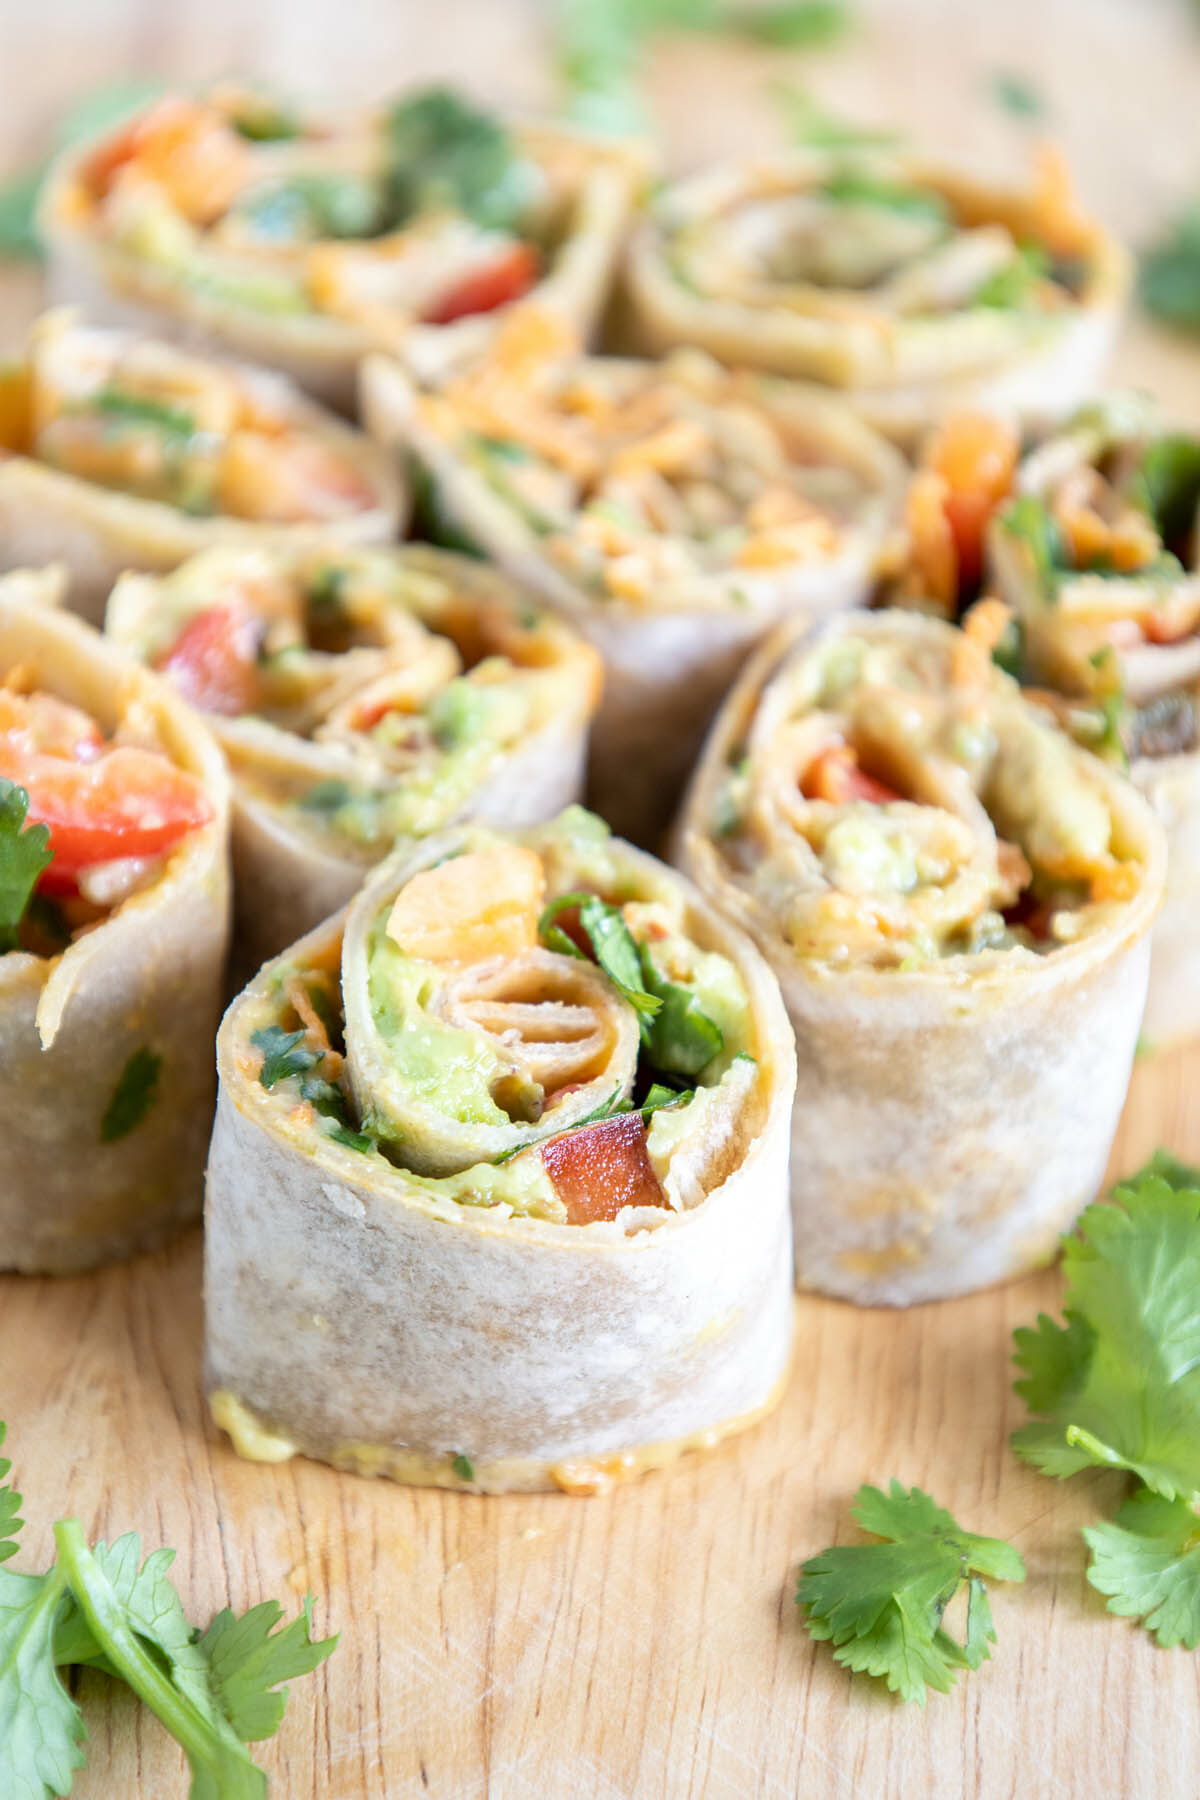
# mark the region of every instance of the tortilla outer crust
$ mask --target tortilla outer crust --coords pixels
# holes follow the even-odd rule
[[[228,779],[220,753],[205,728],[156,677],[128,663],[75,618],[6,595],[0,582],[0,670],[20,662],[50,689],[112,727],[127,696],[145,701],[160,722],[164,742],[180,765],[201,777],[216,816],[170,856],[160,880],[52,960],[14,952],[0,957],[0,1063],[5,1077],[0,1100],[0,1269],[71,1274],[155,1245],[199,1214],[216,1079],[206,1046],[219,1017],[228,929]],[[144,1046],[162,1058],[155,1096],[144,1119],[115,1143],[100,1142],[100,1126],[128,1057]]]
[[[818,390],[773,381],[760,384],[764,405],[812,417],[875,486],[872,527],[855,531],[843,554],[832,562],[764,574],[740,570],[726,584],[743,592],[747,603],[659,611],[589,596],[543,556],[536,536],[447,445],[421,425],[413,404],[416,392],[393,360],[371,356],[362,367],[361,409],[366,427],[380,442],[412,453],[434,478],[440,510],[510,576],[568,619],[599,652],[605,664],[604,696],[591,730],[587,802],[620,834],[653,848],[664,830],[717,707],[752,648],[785,615],[800,610],[815,615],[850,607],[864,601],[878,567],[892,549],[891,530],[906,478],[906,466],[891,447],[860,424],[844,403]]]
[[[106,599],[118,576],[127,569],[167,572],[195,554],[218,545],[299,548],[310,542],[331,540],[343,546],[390,543],[407,523],[409,499],[400,469],[361,433],[303,396],[278,374],[242,367],[236,372],[252,389],[281,404],[287,416],[344,455],[375,489],[376,505],[340,520],[290,524],[261,523],[223,515],[195,516],[161,502],[140,498],[92,483],[25,456],[0,457],[0,571],[54,562],[65,566],[69,582],[66,604],[94,624],[102,624]]]
[[[727,877],[706,825],[727,753],[746,731],[762,688],[803,635],[785,629],[762,648],[731,695],[710,737],[679,821],[675,858],[710,900],[755,938],[778,977],[797,1039],[799,1079],[792,1131],[792,1190],[798,1284],[867,1305],[907,1305],[963,1294],[1016,1276],[1053,1260],[1060,1236],[1099,1189],[1126,1092],[1146,994],[1152,926],[1163,891],[1167,848],[1154,818],[1132,786],[1080,750],[1145,859],[1142,885],[1116,925],[1099,929],[1031,965],[963,968],[966,957],[914,972],[864,969],[840,972],[804,961],[767,928],[751,899]],[[907,613],[914,636],[931,621]]]
[[[41,192],[38,229],[47,257],[47,291],[52,302],[82,305],[93,322],[164,335],[184,347],[244,360],[282,372],[319,402],[353,417],[361,358],[379,346],[367,329],[328,313],[273,313],[191,289],[148,261],[107,243],[79,225],[71,195],[82,166],[108,131],[88,143],[69,147],[56,158]],[[552,271],[527,295],[558,315],[585,341],[591,337],[606,303],[635,196],[651,172],[652,156],[642,144],[596,140],[604,149],[589,172],[577,201],[572,229]],[[419,380],[436,383],[485,349],[505,308],[491,314],[471,315],[444,326],[414,325],[407,334],[402,349]],[[518,128],[534,148],[562,142],[586,145],[589,134],[566,127],[545,127],[525,122]]]
[[[1096,389],[1110,356],[1132,283],[1132,261],[1125,249],[1096,223],[1093,228],[1094,279],[1085,303],[1057,321],[1030,326],[998,318],[980,321],[960,312],[914,330],[902,325],[890,332],[871,321],[842,321],[712,299],[692,292],[673,277],[662,253],[663,231],[652,215],[643,219],[630,241],[619,312],[623,340],[643,354],[660,355],[681,344],[700,346],[724,362],[831,384],[879,431],[908,448],[944,413],[975,406],[1012,415],[1026,431],[1042,434],[1064,421]],[[916,183],[933,187],[974,221],[997,217],[1018,230],[1030,206],[1022,191],[919,158],[904,158],[904,172]],[[743,171],[728,164],[683,181],[664,200],[702,214],[743,188]],[[784,182],[790,170],[802,181],[833,165],[831,157],[809,149],[756,158],[744,173]]]
[[[688,1445],[756,1417],[782,1389],[792,1334],[790,1229],[785,1161],[795,1055],[777,987],[751,944],[691,895],[688,920],[702,942],[733,955],[750,991],[766,1105],[761,1128],[735,1171],[697,1207],[628,1237],[617,1222],[574,1227],[463,1206],[408,1185],[405,1172],[310,1133],[290,1144],[268,1095],[237,1060],[240,999],[228,1011],[217,1043],[221,1088],[209,1169],[206,1211],[207,1386],[228,1417],[230,1396],[266,1429],[277,1457],[294,1453],[411,1481],[446,1483],[456,1454],[486,1473],[491,1491],[563,1487],[563,1466],[616,1458],[632,1473],[653,1447]],[[289,954],[337,953],[344,916],[320,927]],[[269,966],[246,993],[261,992],[272,976]]]
[[[1169,1048],[1200,1037],[1200,752],[1194,751],[1173,756],[1135,758],[1130,767],[1130,779],[1151,805],[1165,830],[1168,848],[1166,883],[1162,908],[1155,926],[1151,951],[1148,993],[1141,1035],[1148,1050]]]

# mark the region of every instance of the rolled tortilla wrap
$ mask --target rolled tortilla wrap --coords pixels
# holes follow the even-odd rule
[[[53,581],[38,595],[34,577],[9,576],[0,586],[0,789],[24,776],[29,804],[25,835],[37,818],[50,818],[50,860],[18,926],[0,937],[0,1060],[5,1076],[0,1104],[0,1268],[65,1274],[147,1248],[199,1214],[215,1086],[209,1042],[219,1017],[228,926],[228,781],[219,751],[198,719],[157,678],[132,666],[81,622],[53,609]],[[25,716],[48,705],[85,734],[86,769],[29,753],[22,743]],[[110,757],[115,737],[126,783],[149,772],[148,811],[115,813]],[[165,838],[181,800],[196,821],[156,854],[125,857],[139,830]],[[76,799],[74,816],[67,810],[82,773],[97,776],[102,791]],[[12,878],[13,817],[6,804],[6,873]]]
[[[1200,487],[1200,438],[1168,428],[1157,406],[1142,394],[1114,394],[1080,413],[1067,429],[1032,452],[1020,466],[1013,502],[996,513],[988,537],[992,584],[1016,617],[1014,642],[1023,678],[1079,741],[1128,773],[1156,810],[1166,830],[1169,850],[1166,893],[1154,936],[1143,1037],[1153,1047],[1166,1047],[1200,1034],[1200,580],[1196,518]]]
[[[484,348],[511,303],[530,292],[586,342],[603,309],[632,206],[651,164],[644,147],[526,121],[508,126],[446,90],[421,90],[346,121],[325,121],[278,109],[264,136],[262,99],[226,85],[197,100],[172,95],[58,160],[44,187],[38,227],[48,254],[50,291],[56,299],[80,302],[100,321],[154,332],[279,369],[328,405],[353,410],[358,362],[371,347],[399,353],[422,381],[436,381]]]
[[[213,544],[296,546],[324,537],[349,545],[388,542],[407,516],[403,483],[362,434],[306,400],[282,377],[249,367],[194,358],[153,339],[81,325],[63,311],[45,315],[33,328],[24,357],[0,368],[0,568],[58,560],[69,572],[68,604],[97,624],[116,576],[128,568],[167,570]]]
[[[835,385],[877,429],[907,444],[946,409],[981,405],[1005,411],[1031,429],[1045,429],[1066,417],[1095,387],[1108,357],[1130,282],[1130,263],[1123,249],[1076,205],[1060,158],[1045,151],[1031,191],[1003,187],[902,152],[806,148],[705,171],[663,191],[632,240],[626,278],[632,340],[643,351],[657,354],[682,343],[701,347],[724,360]]]
[[[436,395],[419,395],[395,361],[372,357],[364,367],[363,414],[373,434],[410,454],[421,468],[427,531],[472,543],[575,624],[604,657],[607,687],[591,743],[589,800],[619,831],[652,845],[668,817],[715,708],[753,644],[780,618],[796,610],[823,613],[864,599],[900,509],[905,468],[897,455],[836,400],[789,384],[726,373],[705,357],[680,355],[661,365],[563,356],[564,342],[548,321],[530,313],[512,323],[493,359]]]
[[[680,878],[573,808],[552,825],[505,836],[465,826],[384,863],[348,909],[266,967],[231,1007],[218,1040],[221,1089],[207,1196],[207,1377],[214,1415],[243,1454],[278,1459],[298,1451],[345,1468],[422,1484],[588,1492],[712,1442],[754,1420],[777,1398],[789,1358],[791,1270],[785,1160],[795,1055],[776,985],[755,950]],[[598,944],[609,967],[621,968],[618,940],[639,986],[623,988],[592,961]]]
[[[1149,807],[1127,783],[1056,730],[971,638],[941,621],[893,611],[836,618],[810,633],[782,632],[750,664],[713,731],[680,821],[679,856],[708,899],[754,936],[778,975],[797,1036],[801,1077],[791,1145],[798,1282],[864,1303],[907,1304],[962,1293],[1025,1271],[1052,1256],[1060,1234],[1099,1187],[1127,1085],[1145,992],[1151,924],[1162,893],[1166,845]]]
[[[247,973],[344,904],[399,837],[423,836],[465,817],[504,826],[535,823],[557,813],[582,792],[588,727],[601,687],[598,657],[570,628],[479,562],[418,545],[396,550],[345,550],[332,542],[299,551],[219,550],[200,556],[165,578],[125,575],[111,596],[105,630],[128,653],[159,668],[207,715],[234,774],[233,843],[237,961]]]

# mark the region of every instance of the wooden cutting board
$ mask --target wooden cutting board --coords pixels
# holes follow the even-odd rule
[[[49,1557],[51,1520],[73,1512],[96,1537],[132,1529],[178,1549],[176,1579],[197,1621],[222,1605],[316,1595],[315,1626],[342,1632],[340,1649],[314,1680],[297,1683],[281,1735],[260,1754],[286,1800],[684,1800],[1067,1797],[1193,1800],[1200,1791],[1200,1661],[1109,1615],[1085,1581],[1080,1526],[1114,1508],[1121,1481],[1103,1474],[1053,1484],[1015,1461],[1006,1440],[1024,1411],[1011,1395],[1010,1330],[1060,1301],[1056,1273],[901,1316],[800,1299],[795,1373],[781,1410],[748,1436],[607,1497],[482,1499],[370,1484],[303,1462],[268,1468],[240,1463],[207,1423],[201,1392],[200,1241],[195,1233],[174,1248],[102,1275],[57,1282],[0,1278],[0,1404],[27,1504],[26,1556]],[[768,77],[788,74],[827,102],[908,126],[921,142],[1012,161],[1024,154],[1027,129],[998,109],[990,91],[996,70],[1022,70],[1041,89],[1091,200],[1133,237],[1200,182],[1200,33],[1182,0],[1009,0],[1004,9],[934,0],[866,0],[857,37],[836,53],[774,60],[693,42],[657,57],[651,88],[669,142],[681,161],[773,140],[777,125],[762,96]],[[538,97],[536,8],[511,0],[445,0],[437,9],[367,0],[320,11],[267,0],[249,11],[236,0],[45,0],[32,10],[2,0],[8,79],[0,151],[16,156],[69,97],[132,66],[194,80],[227,68],[253,67],[283,82],[381,92],[409,76],[459,70],[483,92]],[[1026,1587],[996,1593],[997,1655],[922,1713],[845,1674],[803,1633],[792,1598],[797,1563],[827,1543],[852,1536],[847,1507],[859,1483],[891,1478],[926,1486],[971,1528],[1013,1539],[1030,1567]],[[81,1683],[91,1742],[76,1800],[173,1800],[187,1791],[182,1758],[148,1715],[97,1676]],[[1160,1142],[1200,1162],[1199,1051],[1138,1063],[1113,1168],[1130,1171]],[[1138,323],[1127,334],[1117,373],[1161,392],[1181,415],[1200,421],[1200,352]],[[0,328],[16,327],[36,301],[32,277],[0,283]]]

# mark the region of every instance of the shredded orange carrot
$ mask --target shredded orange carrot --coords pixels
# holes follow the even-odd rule
[[[944,617],[954,617],[958,591],[958,560],[953,535],[945,510],[948,486],[944,478],[932,470],[918,470],[910,484],[906,509],[906,523],[910,541],[909,562],[906,583],[919,598],[926,600]]]
[[[1098,902],[1111,901],[1123,902],[1132,899],[1138,891],[1141,881],[1141,871],[1137,865],[1130,862],[1113,861],[1096,867],[1090,874],[1091,893],[1093,900]]]
[[[1054,253],[1070,256],[1090,253],[1095,243],[1095,228],[1080,207],[1067,161],[1060,147],[1049,141],[1038,147],[1035,162],[1035,178],[1032,205],[1034,233]]]
[[[965,615],[963,621],[963,633],[990,656],[1002,639],[1013,616],[1012,609],[997,597],[989,596],[980,599]]]

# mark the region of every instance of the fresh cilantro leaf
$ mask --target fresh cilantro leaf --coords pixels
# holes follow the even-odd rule
[[[1034,495],[1023,495],[1012,501],[997,514],[997,522],[1002,529],[1027,543],[1032,556],[1036,575],[1048,595],[1054,595],[1059,572],[1070,565],[1061,531],[1055,519],[1043,502]]]
[[[778,0],[773,4],[762,4],[746,7],[725,7],[721,22],[730,30],[759,43],[778,48],[797,48],[821,46],[835,42],[846,34],[851,22],[850,10],[843,0]]]
[[[880,1677],[902,1698],[924,1704],[928,1687],[947,1692],[959,1667],[977,1668],[989,1654],[995,1635],[982,1577],[1022,1582],[1026,1572],[1020,1555],[1003,1541],[968,1533],[921,1489],[906,1490],[894,1479],[887,1493],[868,1485],[860,1488],[852,1511],[863,1528],[885,1542],[828,1549],[804,1564],[796,1596],[812,1636],[833,1643],[835,1659],[851,1669]],[[961,1645],[942,1628],[943,1613],[963,1581],[968,1583],[967,1637]]]
[[[25,790],[6,778],[0,778],[0,954],[17,947],[19,926],[32,897],[39,876],[52,860],[49,829],[44,823],[24,827],[30,798]]]
[[[997,70],[991,75],[989,83],[992,96],[999,106],[1016,118],[1034,120],[1044,118],[1048,111],[1044,97],[1030,78],[1020,72],[1009,70]]]
[[[130,1055],[119,1077],[100,1124],[100,1142],[107,1144],[123,1139],[142,1122],[157,1098],[158,1086],[163,1058],[145,1046],[141,1046]]]
[[[695,993],[687,987],[671,982],[655,966],[648,945],[641,946],[641,965],[645,986],[660,1001],[660,1010],[643,1029],[647,1060],[659,1071],[687,1078],[695,1078],[723,1048],[723,1035],[719,1027],[703,1010]]]
[[[266,1800],[266,1780],[244,1749],[245,1742],[271,1735],[278,1728],[288,1693],[280,1684],[315,1668],[334,1647],[337,1638],[312,1643],[310,1599],[299,1618],[275,1632],[282,1610],[272,1601],[254,1608],[240,1620],[228,1611],[218,1614],[203,1637],[191,1628],[168,1574],[175,1552],[162,1548],[142,1562],[140,1540],[132,1534],[89,1551],[78,1521],[67,1519],[54,1527],[58,1561],[45,1576],[31,1576],[0,1568],[0,1795],[5,1800],[46,1800],[69,1793],[74,1770],[83,1766],[83,1719],[58,1676],[59,1667],[86,1665],[123,1680],[153,1709],[185,1751],[192,1773],[191,1800]],[[0,1486],[0,1562],[13,1553],[20,1497]],[[0,1458],[0,1480],[9,1473],[10,1463]]]
[[[865,206],[918,217],[927,217],[940,222],[948,222],[950,216],[947,204],[939,194],[897,182],[888,181],[863,169],[845,168],[834,174],[819,190],[827,199],[839,205]]]
[[[18,1546],[13,1541],[25,1522],[19,1515],[23,1497],[11,1485],[0,1485],[0,1562],[7,1560],[17,1553]],[[12,1468],[10,1460],[0,1457],[0,1483],[4,1483]],[[0,1420],[0,1446],[2,1446],[6,1435],[6,1425]]]
[[[206,1662],[194,1643],[197,1636],[186,1618],[182,1603],[167,1573],[176,1556],[172,1549],[159,1549],[142,1563],[140,1537],[134,1532],[115,1540],[111,1547],[100,1541],[92,1552],[99,1569],[110,1583],[134,1630],[163,1654],[177,1682],[203,1708],[210,1704]],[[57,1665],[86,1664],[114,1673],[105,1650],[92,1631],[76,1599],[71,1595],[56,1627],[53,1649]]]
[[[60,1682],[52,1651],[55,1624],[67,1583],[57,1569],[42,1577],[22,1574],[0,1568],[0,1793],[8,1800],[46,1800],[69,1793],[74,1771],[85,1765],[83,1716]]]
[[[1184,1163],[1167,1150],[1161,1148],[1156,1150],[1147,1166],[1150,1173],[1160,1177],[1176,1190],[1200,1190],[1200,1169]]]
[[[1138,1618],[1165,1649],[1180,1645],[1194,1651],[1200,1644],[1200,1517],[1184,1499],[1170,1500],[1142,1488],[1121,1507],[1114,1521],[1083,1529],[1083,1535],[1093,1553],[1087,1576],[1089,1583],[1108,1598],[1108,1610],[1120,1616]]]
[[[1130,487],[1130,498],[1151,519],[1165,544],[1178,545],[1186,541],[1193,530],[1200,496],[1200,439],[1181,433],[1163,435],[1151,442],[1141,456]]]
[[[1140,274],[1140,291],[1143,304],[1152,315],[1169,324],[1193,331],[1200,330],[1200,203],[1194,203],[1169,226],[1165,239],[1143,255]]]
[[[461,1453],[456,1453],[452,1460],[452,1470],[459,1479],[469,1482],[474,1482],[475,1474],[473,1464],[469,1458]]]
[[[335,1122],[330,1125],[328,1135],[346,1147],[361,1153],[367,1153],[375,1148],[375,1141],[369,1134],[359,1131],[339,1122]]]
[[[875,146],[887,147],[899,143],[901,134],[892,129],[868,127],[841,119],[823,109],[812,95],[790,83],[776,82],[771,84],[770,95],[781,114],[789,136],[794,142],[829,149],[857,149]]]
[[[264,1059],[259,1075],[260,1084],[268,1091],[278,1082],[311,1069],[322,1060],[323,1052],[299,1047],[305,1034],[302,1028],[288,1033],[276,1024],[254,1032],[251,1037],[251,1043],[262,1051]]]
[[[90,407],[118,425],[156,430],[167,436],[186,438],[194,435],[196,428],[194,416],[184,409],[152,397],[106,386],[88,402]]]
[[[1035,243],[1020,244],[1012,260],[989,277],[975,293],[973,305],[1004,310],[1015,310],[1029,304],[1042,280],[1050,273],[1051,259],[1043,246]]]
[[[185,1751],[192,1775],[191,1800],[265,1800],[267,1789],[264,1774],[254,1765],[228,1719],[190,1669],[182,1678],[173,1657],[164,1657],[154,1639],[144,1637],[105,1570],[86,1545],[79,1521],[67,1520],[54,1526],[59,1565],[82,1617],[104,1655],[105,1664],[147,1704]]]
[[[554,922],[563,913],[577,908],[580,926],[591,946],[596,961],[634,1008],[643,1022],[657,1015],[663,1002],[644,985],[638,947],[619,909],[610,905],[591,892],[573,892],[558,897],[545,908],[539,920],[539,935],[549,948],[581,958],[583,954],[572,938]]]
[[[1089,1206],[1065,1247],[1065,1326],[1040,1317],[1037,1329],[1015,1333],[1015,1359],[1025,1376],[1016,1385],[1036,1419],[1013,1436],[1015,1451],[1045,1473],[1064,1478],[1093,1465],[1128,1469],[1163,1497],[1194,1499],[1200,1491],[1200,1188],[1174,1187],[1151,1167],[1115,1191],[1113,1204]]]
[[[502,229],[516,226],[527,199],[519,173],[519,160],[513,139],[495,116],[475,106],[449,88],[427,89],[394,105],[386,120],[388,211],[390,225],[402,225],[418,214],[448,206],[483,226]]]
[[[648,1118],[656,1111],[664,1108],[688,1103],[694,1096],[695,1089],[686,1089],[682,1090],[655,1083],[649,1089],[640,1105],[635,1109],[641,1112],[644,1119]]]
[[[298,800],[297,804],[301,809],[319,812],[334,812],[347,804],[352,797],[352,790],[347,782],[340,778],[326,778],[311,786]]]
[[[288,1688],[281,1685],[316,1669],[332,1652],[338,1643],[338,1635],[314,1642],[312,1638],[312,1595],[306,1596],[300,1616],[276,1631],[283,1610],[276,1601],[264,1601],[239,1617],[227,1608],[217,1615],[196,1646],[207,1661],[213,1694],[240,1741],[252,1742],[270,1738],[279,1728],[288,1698]]]

